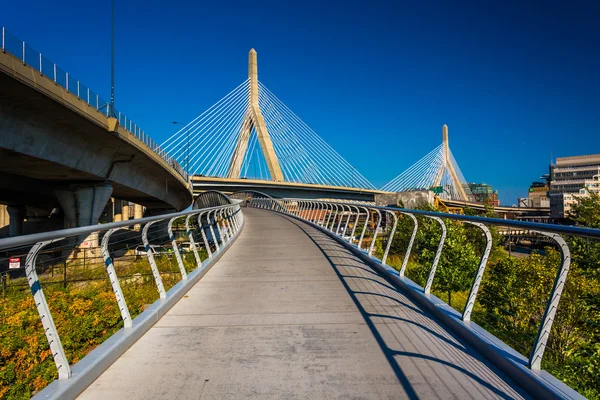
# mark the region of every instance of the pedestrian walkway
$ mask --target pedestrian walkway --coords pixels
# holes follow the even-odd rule
[[[292,218],[264,210],[243,208],[246,224],[238,240],[214,267],[148,332],[82,394],[81,399],[393,399],[405,398],[444,399],[524,398],[526,394],[470,347],[464,345],[435,320],[342,246],[318,230]]]

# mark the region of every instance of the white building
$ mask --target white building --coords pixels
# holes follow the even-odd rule
[[[578,198],[589,196],[589,192],[600,193],[600,154],[594,155],[578,156],[557,158],[555,164],[550,167],[551,178],[549,195],[550,199],[551,218],[566,218],[571,210],[573,205],[578,201]]]

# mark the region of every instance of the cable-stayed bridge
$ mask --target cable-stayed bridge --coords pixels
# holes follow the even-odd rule
[[[307,193],[311,192],[320,197],[357,197],[361,199],[372,197],[377,191],[373,185],[305,123],[258,79],[257,54],[253,48],[249,53],[248,78],[229,93],[161,144],[163,148],[189,170],[196,190],[208,188],[232,191],[236,189],[261,189],[273,194]]]
[[[266,191],[280,197],[300,192],[304,195],[311,193],[318,197],[332,197],[368,199],[378,192],[399,192],[435,189],[441,199],[471,201],[469,187],[448,145],[448,128],[444,124],[442,143],[423,158],[378,191],[374,186],[288,107],[258,79],[257,53],[253,48],[249,53],[248,78],[208,109],[163,142],[160,146],[185,167],[190,175],[196,190],[213,189],[229,191],[254,189]]]
[[[382,187],[382,191],[395,192],[401,192],[419,190],[439,189],[438,196],[445,199],[467,201],[471,200],[471,193],[467,182],[459,167],[457,162],[449,148],[448,133],[448,129],[447,125],[443,125],[442,132],[442,143],[421,159],[391,181]]]

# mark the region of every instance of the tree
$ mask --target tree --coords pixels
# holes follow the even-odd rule
[[[594,228],[600,228],[600,194],[591,192],[589,197],[579,197],[577,203],[573,205],[570,214],[570,219],[580,226]]]

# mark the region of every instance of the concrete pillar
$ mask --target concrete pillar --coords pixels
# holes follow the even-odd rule
[[[112,185],[103,183],[94,185],[73,185],[68,188],[55,190],[55,194],[60,204],[65,216],[65,228],[93,225],[97,224],[98,220],[112,193]]]
[[[14,206],[10,205],[6,209],[9,215],[9,236],[11,237],[18,236],[23,234],[23,222],[26,216],[26,208],[23,206]]]
[[[99,219],[112,193],[112,185],[103,183],[98,184],[72,185],[67,188],[55,190],[55,194],[60,204],[65,217],[64,223],[66,228],[78,227],[98,224]],[[87,236],[85,235],[73,239],[73,246],[72,251],[66,250],[65,256],[70,259],[97,259],[100,253],[99,241],[97,232]]]
[[[134,219],[141,219],[143,216],[143,206],[142,206],[138,204],[134,204]]]
[[[102,210],[102,215],[100,219],[100,223],[109,223],[114,221],[114,199],[110,198],[107,203],[103,211]]]
[[[113,222],[118,222],[122,221],[122,205],[123,201],[118,199],[114,199],[113,204]]]
[[[122,204],[121,212],[122,216],[122,221],[126,221],[129,220],[129,202],[125,201],[123,201]]]
[[[0,205],[0,229],[5,227],[9,225],[10,218],[7,210],[7,206],[5,205]]]
[[[143,216],[143,208],[142,206],[138,204],[134,204],[134,219],[141,219]],[[134,230],[139,231],[141,228],[141,224],[138,224],[134,225]]]

